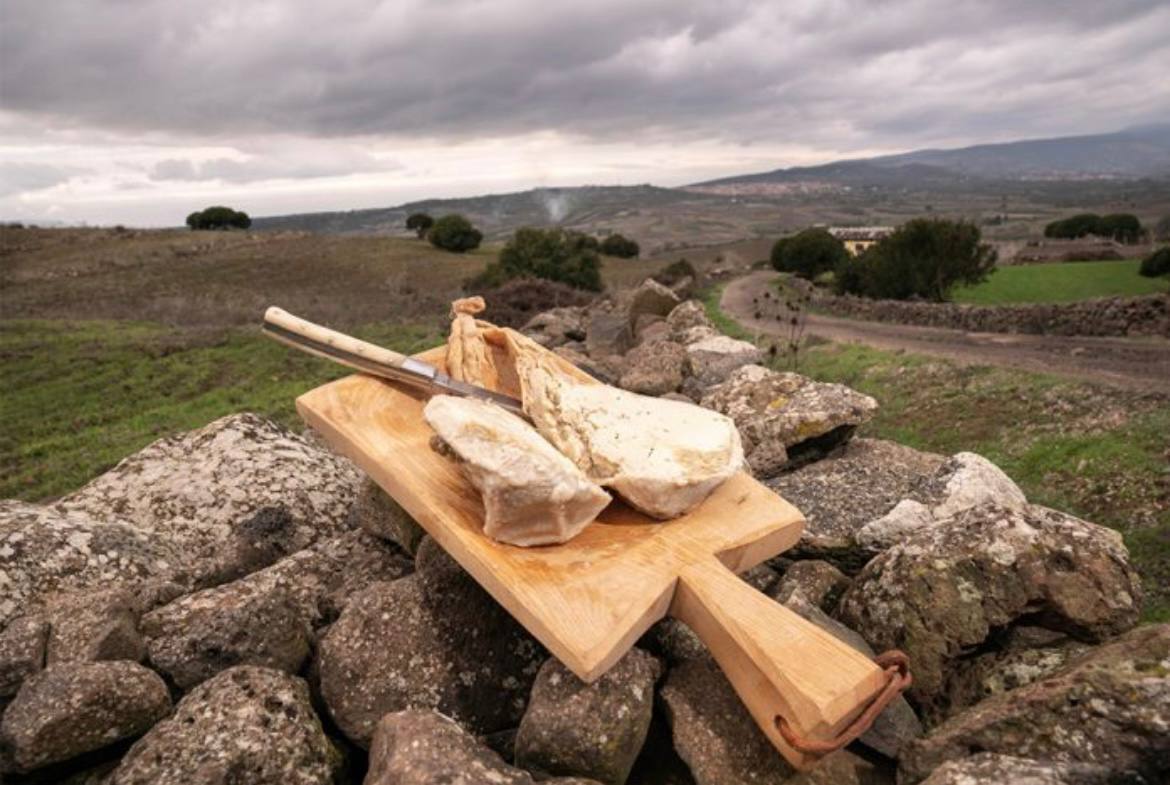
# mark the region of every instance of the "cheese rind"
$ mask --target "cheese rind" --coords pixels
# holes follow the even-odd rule
[[[522,419],[493,404],[474,399],[441,395],[430,398],[424,409],[424,418],[459,459],[463,472],[482,495],[485,511],[484,533],[499,541],[522,546],[562,543],[576,535],[598,515],[612,498]]]

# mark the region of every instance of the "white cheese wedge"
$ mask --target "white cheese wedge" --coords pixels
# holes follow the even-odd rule
[[[566,542],[588,526],[612,498],[522,419],[493,404],[473,399],[441,395],[430,398],[424,409],[424,418],[459,459],[463,471],[482,496],[485,510],[485,534],[499,541],[521,546],[532,546]]]

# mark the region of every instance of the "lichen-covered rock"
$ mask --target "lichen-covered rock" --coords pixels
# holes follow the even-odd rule
[[[429,538],[424,538],[416,558],[416,573],[396,581],[376,583],[357,593],[321,640],[317,659],[322,695],[336,723],[348,737],[365,747],[381,715],[411,707],[433,708],[456,719],[476,733],[488,733],[515,726],[522,717],[531,685],[546,654],[541,646]]]
[[[729,416],[735,421],[744,443],[745,454],[754,473],[760,477],[772,477],[788,464],[804,462],[827,452],[849,438],[856,427],[868,421],[877,409],[877,401],[843,385],[817,382],[795,373],[773,371],[755,364],[759,359],[758,350],[754,359],[735,365],[716,380],[721,382],[703,395],[702,404]],[[696,351],[708,343],[702,342],[688,347],[694,364]],[[696,365],[695,375],[702,373]]]
[[[582,341],[586,338],[585,308],[578,306],[557,307],[535,315],[522,327],[520,331],[544,347],[552,349],[571,341]]]
[[[946,721],[925,737],[909,744],[901,753],[899,778],[916,784],[949,761],[960,761],[975,751],[1100,767],[1110,771],[1110,782],[1166,782],[1170,775],[1170,640],[1170,624],[1143,626],[1095,649],[1049,677],[986,700]]]
[[[689,361],[686,349],[679,344],[667,340],[641,344],[630,351],[625,358],[625,369],[618,384],[623,388],[639,394],[655,396],[677,391],[682,383],[689,367]]]
[[[686,350],[689,358],[692,374],[697,385],[705,387],[722,383],[731,377],[733,373],[742,367],[758,363],[763,357],[762,353],[754,344],[719,334],[686,344]]]
[[[223,417],[198,430],[158,440],[61,501],[61,509],[81,511],[97,517],[119,517],[148,534],[180,548],[194,572],[217,572],[230,554],[225,553],[234,529],[248,521],[263,507],[283,507],[293,519],[293,529],[287,546],[292,553],[321,538],[341,534],[362,476],[350,462],[271,422],[250,413]]]
[[[996,785],[1113,785],[1119,782],[1107,768],[1091,764],[1071,763],[1051,761],[1039,761],[992,753],[979,753],[967,758],[945,763],[933,772],[921,785],[981,785],[985,783]]]
[[[873,554],[856,544],[855,532],[867,523],[882,516],[910,494],[917,481],[938,469],[946,459],[940,455],[922,452],[893,442],[873,439],[853,439],[830,456],[767,480],[767,485],[801,510],[806,519],[806,526],[799,542],[788,554],[799,558],[828,560],[848,573],[857,572]]]
[[[822,560],[802,560],[791,564],[784,572],[775,587],[768,592],[769,596],[783,604],[791,597],[793,593],[798,591],[810,602],[828,613],[832,613],[841,597],[851,581],[844,573],[830,563]]]
[[[8,500],[0,502],[0,627],[14,618],[37,609],[54,593],[91,590],[117,584],[132,588],[169,579],[183,562],[181,550],[165,539],[154,536],[112,516],[106,521],[84,513]]]
[[[145,641],[138,629],[140,610],[138,598],[124,587],[115,587],[103,590],[71,593],[49,597],[45,605],[44,613],[52,628],[46,657],[48,664],[71,661],[126,660],[141,661],[146,655]]]
[[[7,748],[18,771],[27,771],[79,755],[143,733],[170,711],[171,703],[166,686],[159,675],[131,661],[103,661],[99,662],[70,662],[53,665],[28,678],[4,713],[0,728],[0,739]]]
[[[662,317],[668,316],[680,303],[680,299],[674,291],[649,277],[634,290],[630,296],[628,310],[628,317],[632,329],[636,324],[639,316],[648,315]]]
[[[1140,581],[1118,533],[1036,505],[1019,511],[986,505],[972,508],[922,530],[873,559],[858,576],[840,603],[839,617],[877,649],[901,649],[910,656],[914,674],[913,699],[933,719],[947,713],[945,685],[966,652],[988,640],[990,634],[1027,617],[1046,627],[1087,640],[1100,640],[1134,626],[1142,603]]]
[[[38,672],[44,667],[49,629],[48,622],[41,616],[26,616],[11,621],[0,633],[0,699],[16,694],[24,680]]]
[[[398,545],[406,552],[413,555],[425,533],[421,526],[391,497],[376,483],[367,477],[363,482],[359,493],[350,513],[352,525]]]
[[[671,332],[671,339],[684,344],[689,341],[684,340],[687,336],[700,334],[688,332],[695,329],[706,330],[705,337],[716,334],[713,324],[708,317],[703,304],[695,300],[686,300],[670,311],[666,320]]]
[[[298,536],[297,525],[291,513],[283,506],[270,506],[262,508],[232,528],[227,539],[219,548],[215,562],[198,577],[204,586],[227,582],[261,569],[294,552],[302,547],[302,538]]]
[[[181,700],[172,716],[158,724],[132,746],[110,779],[111,785],[236,785],[332,785],[341,764],[341,757],[326,736],[311,706],[308,687],[302,679],[276,670],[241,665],[225,671],[198,686]]]
[[[691,659],[702,659],[710,656],[706,647],[691,628],[681,621],[668,616],[654,623],[639,640],[638,644],[662,659],[672,666]]]
[[[485,785],[534,785],[535,781],[529,773],[506,764],[497,753],[484,745],[453,721],[431,710],[408,709],[384,715],[378,723],[374,732],[369,757],[369,770],[363,785]],[[593,781],[576,778],[554,778],[542,781],[559,785],[589,785]]]
[[[141,627],[147,638],[151,664],[164,673],[180,688],[186,690],[224,670],[239,665],[254,665],[296,673],[309,655],[311,630],[282,586],[264,586],[258,582],[242,580],[186,596],[143,616]]]
[[[515,761],[518,766],[545,774],[582,776],[610,785],[623,785],[646,738],[652,715],[655,682],[662,671],[656,659],[639,648],[633,648],[593,684],[585,684],[554,658],[547,660],[540,670],[532,689],[528,707],[520,724],[515,743]]]

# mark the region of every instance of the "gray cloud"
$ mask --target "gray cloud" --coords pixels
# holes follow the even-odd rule
[[[194,181],[217,180],[232,183],[242,183],[278,179],[307,179],[342,176],[351,174],[390,171],[401,168],[399,162],[380,159],[361,151],[341,149],[324,151],[315,150],[313,157],[290,155],[256,155],[245,159],[219,158],[201,161],[182,159],[165,159],[156,163],[149,172],[150,179],[157,181]]]
[[[0,162],[0,197],[25,192],[31,192],[46,189],[65,182],[85,171],[76,167],[65,167],[33,162]]]
[[[1170,57],[1170,7],[1158,0],[1050,3],[826,0],[778,3],[767,0],[595,0],[589,3],[503,0],[281,2],[75,0],[50,4],[37,0],[0,0],[0,69],[4,109],[102,128],[175,133],[214,140],[242,134],[467,138],[550,130],[604,140],[722,139],[730,142],[789,141],[830,147],[903,146],[960,139],[1090,132],[1170,117],[1170,84],[1164,76]],[[274,174],[268,163],[225,160],[203,163],[163,162],[152,172],[155,178],[203,179],[209,176],[240,182]],[[293,162],[275,160],[288,173]]]

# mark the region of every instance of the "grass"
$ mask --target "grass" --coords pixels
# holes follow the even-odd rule
[[[975,286],[956,289],[952,298],[957,302],[983,305],[1064,302],[1111,296],[1133,296],[1167,292],[1166,281],[1144,277],[1138,274],[1139,260],[1070,262],[998,267],[988,280]]]
[[[805,348],[799,371],[815,379],[846,384],[875,397],[881,405],[874,419],[859,430],[859,435],[892,440],[920,449],[945,454],[972,450],[994,462],[1018,483],[1030,501],[1059,509],[1121,532],[1146,586],[1145,621],[1170,621],[1170,403],[1165,396],[1129,393],[1044,375],[1002,368],[961,366],[919,355],[875,349],[858,344],[820,343]],[[720,328],[749,341],[755,337],[718,310],[718,289],[704,295],[708,313]]]

